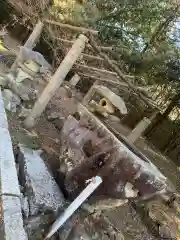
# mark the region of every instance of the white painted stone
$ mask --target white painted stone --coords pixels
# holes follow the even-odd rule
[[[2,207],[4,231],[4,235],[5,235],[4,239],[7,240],[16,240],[14,239],[21,240],[27,240],[27,236],[23,227],[23,223],[21,211],[21,207],[20,200],[18,197],[8,196],[2,196],[1,198],[3,207]]]

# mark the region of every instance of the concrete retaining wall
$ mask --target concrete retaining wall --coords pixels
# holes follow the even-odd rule
[[[0,135],[1,139],[0,140],[0,177],[1,187],[0,191],[1,197],[1,210],[0,214],[1,220],[1,224],[0,233],[1,239],[12,240],[16,239],[21,240],[27,240],[27,236],[23,227],[23,222],[21,210],[20,197],[20,192],[17,174],[15,163],[12,146],[12,143],[8,128],[8,124],[3,102],[2,98],[1,89],[0,90]]]

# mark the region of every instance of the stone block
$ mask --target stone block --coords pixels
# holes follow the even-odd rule
[[[27,236],[23,227],[23,221],[21,211],[21,207],[20,200],[18,197],[10,196],[2,196],[1,198],[1,202],[2,216],[3,214],[2,221],[3,225],[1,229],[2,230],[4,230],[4,239],[9,240],[16,240],[14,239],[23,240],[27,240]]]
[[[64,198],[57,184],[47,168],[43,160],[39,155],[38,152],[31,149],[25,147],[21,145],[20,149],[24,156],[25,171],[26,179],[27,191],[30,207],[30,215],[33,215],[41,211],[51,210],[55,212],[60,208],[61,208],[64,202]]]
[[[1,93],[0,90],[0,134],[1,138],[0,145],[0,172],[1,192],[0,190],[1,198],[1,203],[0,208],[1,218],[0,239],[12,240],[16,239],[21,240],[27,240],[27,237],[23,227],[23,222],[21,210],[20,196],[20,192],[17,174],[14,157],[11,138],[8,129],[8,124]]]
[[[1,139],[0,143],[0,166],[1,186],[1,195],[6,194],[11,194],[16,195],[20,197],[20,193],[18,179],[17,174],[14,157],[13,153],[12,144],[8,129],[0,127],[0,133],[2,141]]]

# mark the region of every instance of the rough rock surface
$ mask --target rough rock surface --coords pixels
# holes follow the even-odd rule
[[[26,188],[29,200],[30,210],[30,215],[33,215],[43,211],[44,212],[50,210],[55,211],[55,212],[60,208],[61,208],[64,202],[64,198],[61,192],[60,191],[58,186],[48,170],[43,160],[39,155],[38,152],[28,148],[24,147],[21,144],[20,149],[24,156],[25,171],[26,179]]]
[[[16,112],[17,108],[17,107],[21,105],[21,101],[19,97],[12,92],[12,91],[8,89],[4,89],[2,93],[3,98],[5,107],[8,110],[14,112]]]

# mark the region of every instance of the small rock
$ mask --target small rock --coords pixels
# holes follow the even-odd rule
[[[133,198],[137,197],[138,193],[138,190],[133,189],[133,185],[129,182],[127,182],[125,186],[125,190],[124,188],[125,192],[125,196],[128,198]]]
[[[12,112],[16,112],[17,111],[17,107],[21,105],[21,101],[19,97],[13,93],[8,89],[4,89],[2,92],[3,99],[4,101],[4,105],[6,109]]]
[[[33,109],[29,109],[22,106],[21,111],[19,114],[20,119],[21,118],[25,118],[29,115],[32,110]]]

